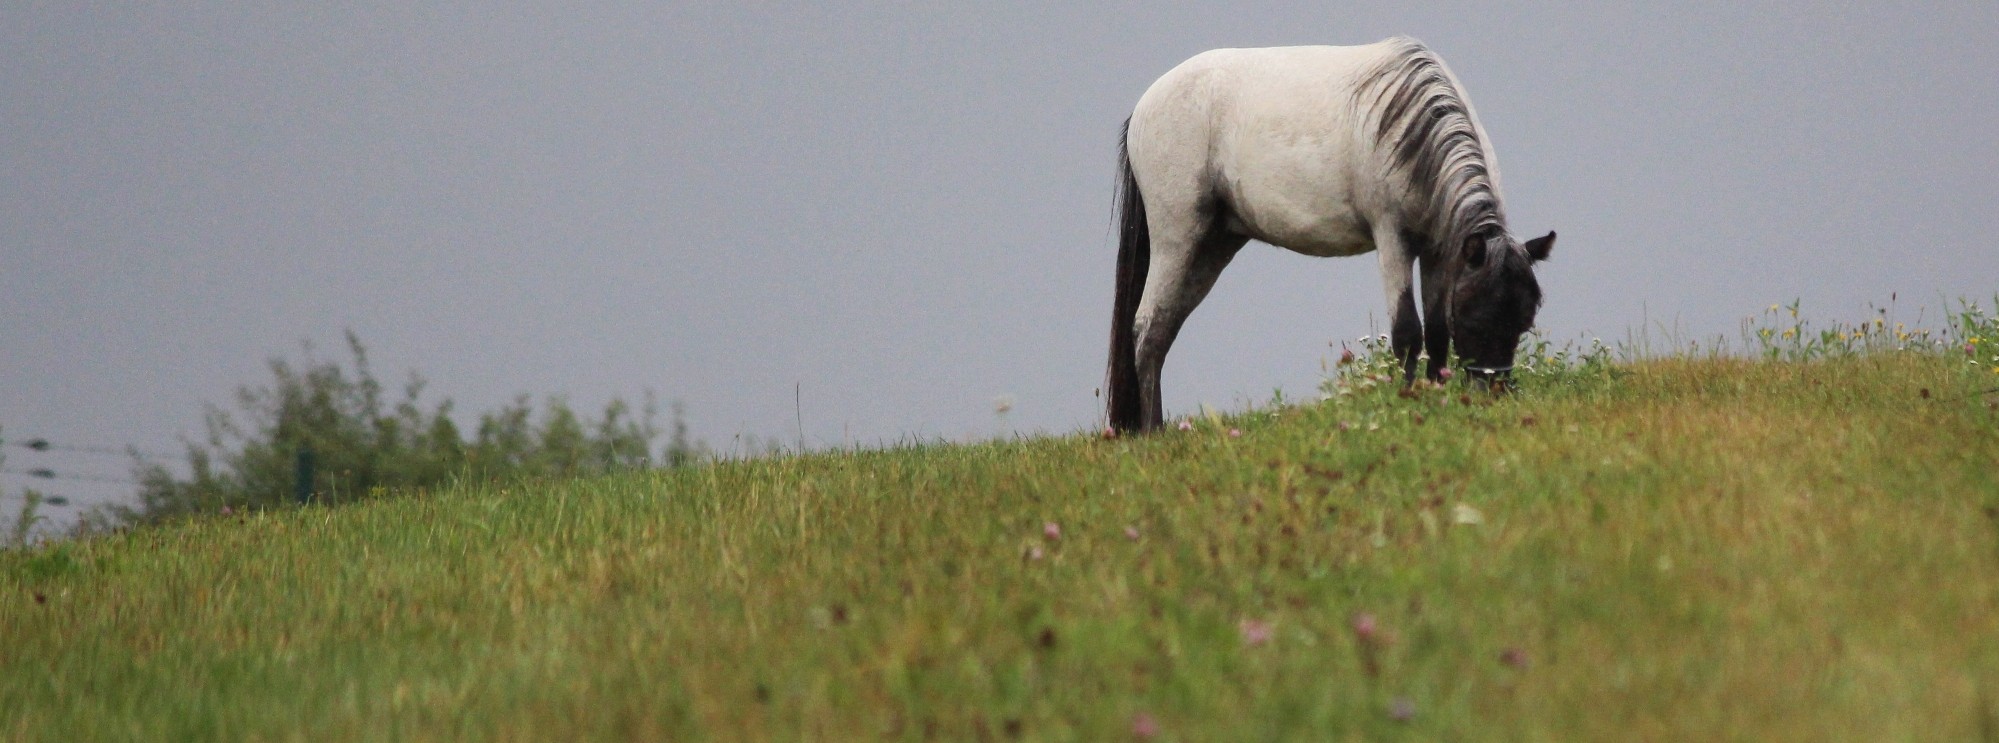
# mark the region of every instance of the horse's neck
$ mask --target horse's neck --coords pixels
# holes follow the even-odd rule
[[[1496,166],[1483,131],[1456,78],[1438,57],[1414,39],[1398,38],[1383,42],[1381,55],[1357,79],[1353,100],[1372,137],[1378,166],[1387,171],[1383,174],[1404,184],[1418,229],[1434,241],[1460,242],[1474,231],[1496,227],[1503,230]]]

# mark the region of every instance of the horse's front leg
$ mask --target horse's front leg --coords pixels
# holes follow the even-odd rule
[[[1414,259],[1396,228],[1388,223],[1376,226],[1374,237],[1381,267],[1384,288],[1390,312],[1390,334],[1391,346],[1403,369],[1405,384],[1413,383],[1420,349],[1423,339],[1423,324],[1418,314],[1414,296],[1413,265]]]
[[[1442,382],[1444,370],[1449,362],[1451,340],[1447,301],[1448,280],[1445,274],[1442,258],[1435,256],[1433,250],[1424,250],[1420,262],[1423,299],[1424,343],[1429,359],[1426,370],[1426,378],[1433,382]]]

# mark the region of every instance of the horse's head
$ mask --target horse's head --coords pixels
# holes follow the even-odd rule
[[[1468,380],[1481,387],[1508,384],[1519,339],[1531,328],[1543,296],[1531,265],[1548,258],[1555,241],[1555,232],[1521,243],[1502,231],[1474,236],[1466,242],[1461,253],[1462,265],[1453,288],[1450,328],[1455,351],[1465,364]]]

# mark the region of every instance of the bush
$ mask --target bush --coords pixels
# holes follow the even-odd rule
[[[158,464],[140,465],[138,505],[85,523],[100,527],[109,521],[151,522],[194,512],[278,507],[303,500],[336,503],[434,487],[457,481],[561,477],[689,464],[699,458],[699,447],[688,440],[681,407],[674,405],[672,437],[655,458],[658,406],[650,394],[637,410],[614,398],[595,421],[577,415],[561,397],[549,397],[539,410],[526,394],[499,410],[480,416],[474,434],[467,439],[453,420],[450,399],[430,405],[422,401],[426,381],[413,373],[399,401],[390,405],[369,366],[365,348],[351,332],[346,338],[352,365],[308,360],[300,366],[279,358],[269,362],[274,379],[269,386],[241,388],[237,395],[237,416],[211,405],[206,419],[207,441],[187,447],[188,477],[180,478]]]

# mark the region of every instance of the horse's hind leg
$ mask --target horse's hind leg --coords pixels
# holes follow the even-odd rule
[[[1163,405],[1160,382],[1164,359],[1185,320],[1208,293],[1223,270],[1248,239],[1225,232],[1217,226],[1207,226],[1203,231],[1154,229],[1150,265],[1136,317],[1136,359],[1141,416],[1140,430],[1153,430],[1163,424]]]

